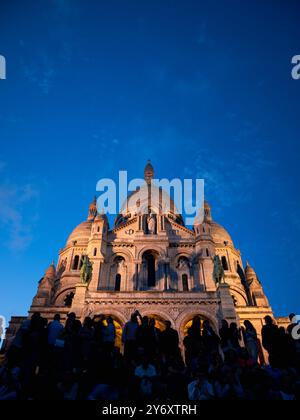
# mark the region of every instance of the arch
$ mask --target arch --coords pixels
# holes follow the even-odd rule
[[[190,263],[191,261],[195,256],[195,254],[194,253],[190,253],[187,251],[180,251],[176,253],[174,257],[175,264],[177,265],[180,258],[180,257],[184,257],[188,259]]]
[[[73,293],[74,293],[75,296],[75,289],[74,287],[72,288],[68,288],[61,291],[60,291],[54,299],[54,302],[55,306],[65,306],[65,302],[64,301],[68,294]]]
[[[175,327],[175,323],[173,319],[171,318],[169,314],[163,311],[155,309],[156,310],[148,310],[142,311],[141,315],[144,316],[146,316],[150,318],[156,318],[162,321],[169,321],[174,329]]]
[[[97,248],[95,248],[94,247],[93,256],[96,256],[97,254]]]
[[[163,248],[155,244],[154,246],[154,244],[150,246],[148,245],[144,246],[139,250],[137,254],[137,258],[138,260],[142,260],[142,258],[143,254],[147,251],[155,251],[159,256],[161,259],[167,258],[167,254],[166,249]]]
[[[112,254],[111,253],[110,259],[110,263],[113,263],[117,257],[123,257],[126,262],[132,262],[133,260],[133,256],[131,252],[127,250],[123,249],[122,250],[118,250],[118,251]]]
[[[179,257],[177,259],[177,263],[176,268],[181,269],[190,269],[190,267],[191,263],[190,258],[185,255],[179,255]]]
[[[116,255],[115,254],[113,261],[114,264],[119,264],[117,263],[124,262],[125,264],[125,259],[123,255],[118,255],[120,254]]]
[[[72,291],[68,293],[65,296],[64,301],[65,307],[71,307],[72,305],[73,299],[75,295],[75,291]]]
[[[233,286],[233,288],[231,285],[230,290],[231,295],[233,295],[236,300],[236,305],[239,306],[247,306],[248,304],[246,292],[245,292],[238,288]]]
[[[74,270],[78,270],[79,262],[79,255],[75,255],[74,260],[73,258],[72,269]]]
[[[93,304],[93,309],[89,310],[89,306],[86,307],[84,311],[84,315],[82,317],[83,320],[85,316],[89,316],[93,318],[95,316],[100,315],[111,316],[117,320],[120,324],[123,327],[128,320],[123,313],[115,309],[104,308],[99,304],[95,304],[94,306]],[[131,311],[134,312],[134,310]]]
[[[176,323],[176,327],[181,338],[182,340],[184,337],[184,329],[187,323],[196,316],[199,316],[204,318],[210,321],[210,323],[216,333],[218,333],[218,328],[219,328],[217,316],[201,308],[197,311],[196,308],[192,308],[192,309],[184,311],[184,313],[177,318]]]
[[[115,315],[111,313],[106,314],[100,313],[102,314],[97,314],[93,315],[93,321],[96,321],[97,323],[97,318],[99,318],[99,321],[102,321],[104,326],[108,325],[106,319],[103,319],[103,315],[105,318],[110,317],[113,319],[113,323],[115,327],[115,333],[116,331],[115,340],[115,346],[120,348],[121,350],[122,346],[122,333],[123,327],[119,319]]]

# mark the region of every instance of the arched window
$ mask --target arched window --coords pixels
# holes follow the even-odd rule
[[[203,233],[205,233],[205,227],[203,225]]]
[[[148,287],[155,287],[155,259],[153,255],[151,254],[149,254],[146,259],[147,261],[147,273]]]
[[[97,254],[97,248],[94,248],[93,256],[96,256]]]
[[[187,274],[183,274],[182,277],[182,284],[183,290],[184,292],[188,292],[189,291],[188,282],[188,278]]]
[[[118,272],[118,274],[116,274],[115,281],[115,291],[120,291],[121,285],[121,276]]]
[[[157,267],[156,263],[159,256],[156,250],[148,250],[146,251],[145,251],[142,258],[143,266],[143,279],[145,282],[142,287],[151,288],[149,289],[157,287],[156,286],[156,271]]]
[[[208,257],[211,255],[209,254],[209,250],[207,247],[206,250],[206,256]]]
[[[72,268],[73,270],[77,270],[78,269],[79,259],[79,255],[76,255],[74,258]]]
[[[100,232],[100,226],[97,227],[97,232]]]
[[[228,269],[228,265],[227,260],[225,256],[222,256],[221,258],[222,264],[224,271],[227,271]]]

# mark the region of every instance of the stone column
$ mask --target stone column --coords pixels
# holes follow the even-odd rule
[[[71,270],[72,268],[74,252],[74,247],[72,247],[71,252],[69,252],[67,260],[67,263],[65,269],[66,272]]]
[[[95,258],[95,257],[90,260],[93,262],[93,267],[92,278],[89,284],[89,290],[93,291],[97,291],[99,286],[100,276],[101,271],[102,259],[100,258]]]
[[[133,285],[133,290],[136,291],[138,290],[139,284],[139,265],[136,261],[135,266],[134,278]]]
[[[138,271],[138,289],[139,291],[143,291],[145,287],[145,279],[146,275],[145,271],[146,271],[143,263],[140,263],[138,266],[139,270]]]
[[[71,308],[70,312],[75,312],[76,316],[79,318],[81,317],[83,312],[86,294],[87,288],[87,284],[79,283],[77,283],[75,287],[75,295],[73,299]]]
[[[219,296],[221,301],[220,306],[220,314],[222,318],[222,319],[226,319],[229,323],[234,322],[238,323],[237,317],[235,309],[234,304],[230,291],[230,286],[226,283],[220,283],[217,290]]]
[[[192,290],[201,290],[202,292],[202,287],[200,286],[199,271],[199,264],[197,263],[193,263],[192,266],[192,280],[193,278]]]
[[[202,269],[202,273],[205,285],[206,291],[214,291],[216,290],[216,286],[213,277],[213,263],[211,258],[209,257],[203,257],[201,263]]]
[[[163,289],[165,292],[168,288],[167,275],[167,263],[164,263],[164,284]]]
[[[164,290],[170,290],[171,285],[170,270],[170,266],[169,262],[167,262],[163,265],[165,266],[164,285]]]

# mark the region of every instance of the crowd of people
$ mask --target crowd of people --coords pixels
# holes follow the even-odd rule
[[[234,323],[229,324],[225,319],[217,333],[208,320],[202,321],[200,317],[195,317],[188,329],[181,349],[178,333],[167,320],[163,330],[157,328],[155,318],[142,317],[137,310],[124,326],[122,332],[123,354],[116,345],[116,328],[112,318],[104,316],[86,317],[82,324],[73,313],[69,313],[64,326],[58,313],[50,323],[37,312],[22,324],[5,355],[5,361],[0,368],[0,400],[87,400],[110,401],[146,401],[169,402],[209,400],[300,400],[300,341],[293,333],[293,313],[290,317],[291,322],[287,330],[276,325],[270,316],[265,316],[265,324],[261,330],[262,344],[258,338],[257,332],[251,322],[246,320],[240,328]],[[268,361],[264,360],[263,347],[268,355]]]

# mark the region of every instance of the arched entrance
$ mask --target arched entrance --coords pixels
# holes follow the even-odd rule
[[[104,314],[98,314],[100,315],[95,315],[93,318],[94,322],[103,322],[103,325],[106,326],[107,324],[107,319],[110,315],[113,319],[113,322],[115,327],[116,333],[116,335],[115,346],[120,348],[121,351],[122,345],[122,326],[121,322],[117,317],[112,314],[108,314],[102,315]]]
[[[143,314],[148,317],[149,321],[150,319],[154,319],[155,321],[155,327],[162,331],[165,329],[165,321],[169,319],[163,317],[163,316],[156,314],[149,313],[151,314],[145,313],[147,314]]]
[[[182,341],[187,334],[188,329],[192,324],[193,318],[195,317],[199,317],[200,319],[200,325],[201,331],[203,328],[203,323],[206,319],[207,320],[209,321],[212,328],[213,328],[214,332],[218,333],[218,321],[215,315],[207,311],[201,309],[201,312],[196,312],[194,308],[190,310],[185,312],[181,314],[176,321],[176,327],[180,336],[180,338]]]
[[[191,328],[191,327],[193,323],[194,318],[198,318],[199,320],[199,324],[200,334],[202,334],[203,326],[203,322],[207,319],[202,315],[196,315],[194,316],[184,324],[183,329],[183,333],[184,337],[187,336],[189,328]]]

